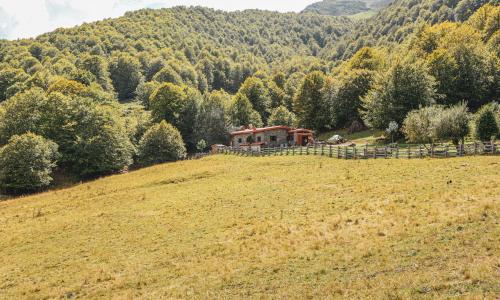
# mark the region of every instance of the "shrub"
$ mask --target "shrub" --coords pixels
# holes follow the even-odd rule
[[[493,105],[484,105],[481,109],[477,114],[476,122],[475,126],[476,132],[476,137],[482,141],[488,141],[495,137],[499,132],[499,126],[497,122],[495,117],[495,113],[493,109]]]
[[[391,139],[391,142],[394,143],[394,136],[397,135],[397,134],[399,130],[399,126],[397,122],[393,121],[391,121],[388,126],[386,130],[386,133],[390,135]]]
[[[435,132],[434,128],[443,110],[441,106],[428,106],[430,107],[425,107],[418,110],[414,110],[409,113],[403,123],[402,130],[406,137],[409,142],[418,143],[424,143],[422,144],[433,143],[436,139]]]
[[[0,149],[0,187],[9,193],[16,193],[34,192],[50,185],[53,179],[51,176],[53,170],[56,166],[56,161],[59,157],[57,144],[40,136],[31,133],[27,133],[20,136],[16,135],[12,137],[7,145]]]
[[[199,141],[198,142],[196,146],[196,147],[199,152],[203,152],[207,147],[207,143],[203,139]]]
[[[172,161],[175,161],[184,158],[186,155],[186,150],[180,132],[170,124],[165,121],[162,121],[158,124],[154,125],[149,129],[146,132],[139,143],[139,163],[143,165],[150,165]]]
[[[463,143],[465,138],[469,133],[470,130],[469,125],[469,115],[467,105],[464,103],[458,104],[447,109],[443,110],[436,123],[434,129],[435,133],[434,133],[437,138],[443,140],[451,139],[455,145],[461,141]]]

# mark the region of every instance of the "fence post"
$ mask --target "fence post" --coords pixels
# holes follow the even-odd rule
[[[357,151],[356,150],[356,146],[353,146],[353,159],[356,159]]]
[[[337,149],[337,158],[340,159],[340,146],[338,146]]]
[[[384,153],[386,159],[388,156],[387,146],[384,147]]]
[[[306,155],[309,155],[309,145],[307,145],[306,148]]]
[[[396,145],[396,157],[398,160],[399,156],[399,145]]]
[[[408,154],[407,152],[408,159],[411,159],[411,147],[412,146],[408,145]]]
[[[422,145],[419,145],[419,157],[422,158],[422,153],[423,155],[422,150]]]
[[[434,148],[434,144],[432,142],[431,147],[431,158],[434,158],[434,152],[435,152]]]
[[[449,153],[449,145],[447,144],[445,148],[445,157],[448,157]]]
[[[321,147],[321,156],[325,155],[324,154],[324,144],[322,144]]]
[[[373,158],[376,159],[377,157],[377,148],[378,147],[374,146],[374,153]]]
[[[318,145],[314,144],[314,155],[318,154],[317,153],[317,146]]]
[[[364,158],[367,159],[368,157],[368,144],[365,144],[364,153]]]
[[[332,145],[329,145],[329,157],[332,157]]]
[[[345,157],[343,158],[348,159],[348,148],[346,145],[344,148],[344,155]]]

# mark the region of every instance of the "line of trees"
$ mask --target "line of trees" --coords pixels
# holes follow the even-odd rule
[[[0,159],[0,188],[14,193],[29,192],[43,188],[51,183],[55,171],[81,179],[92,178],[122,171],[128,168],[181,159],[189,152],[205,150],[208,145],[226,143],[230,129],[246,125],[280,125],[301,126],[321,131],[338,128],[367,126],[384,130],[391,124],[401,125],[409,140],[420,124],[410,121],[436,111],[426,133],[432,139],[464,140],[457,132],[465,118],[458,120],[454,114],[480,111],[472,129],[482,141],[495,135],[494,128],[498,128],[498,108],[480,108],[489,103],[498,102],[499,79],[498,32],[498,6],[485,5],[465,23],[446,23],[424,27],[399,47],[362,48],[347,61],[330,61],[320,57],[317,48],[325,48],[343,33],[349,21],[329,17],[261,12],[224,13],[202,8],[140,11],[118,19],[89,24],[73,29],[61,29],[32,40],[0,42]],[[205,18],[212,18],[213,22],[206,26]],[[11,163],[23,158],[26,164]]]

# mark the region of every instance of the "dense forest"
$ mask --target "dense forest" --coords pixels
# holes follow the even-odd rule
[[[313,13],[285,14],[254,10],[239,12],[225,12],[199,7],[135,11],[122,17],[54,31],[32,39],[0,42],[0,188],[11,193],[36,191],[51,184],[54,171],[80,180],[120,172],[132,166],[141,166],[180,159],[190,152],[203,151],[213,143],[226,143],[230,129],[251,124],[257,126],[282,124],[312,128],[318,132],[339,128],[392,128],[414,143],[444,140],[461,141],[474,130],[478,130],[478,138],[485,140],[497,135],[500,116],[499,97],[499,46],[500,8],[495,2],[464,0],[460,1],[398,0],[370,19],[358,21]],[[459,131],[476,111],[476,128]],[[435,125],[430,129],[421,134],[422,123]]]
[[[391,46],[397,43],[402,43],[411,35],[420,30],[427,25],[434,25],[448,21],[453,22],[466,22],[470,16],[483,5],[489,3],[493,5],[498,5],[498,0],[399,0],[390,4],[373,17],[367,20],[355,24],[355,28],[348,34],[343,36],[343,39],[339,43],[335,43],[332,48],[325,49],[324,56],[336,59],[346,59],[350,57],[357,51],[363,47],[384,46]]]

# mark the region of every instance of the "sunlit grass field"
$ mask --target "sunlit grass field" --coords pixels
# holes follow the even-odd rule
[[[79,185],[72,188],[0,202],[0,299],[90,298],[137,299],[183,298],[188,299],[229,298],[403,298],[495,298],[500,296],[500,157],[472,157],[436,160],[382,160],[347,161],[320,157],[244,157],[217,155],[198,160],[162,165]]]

